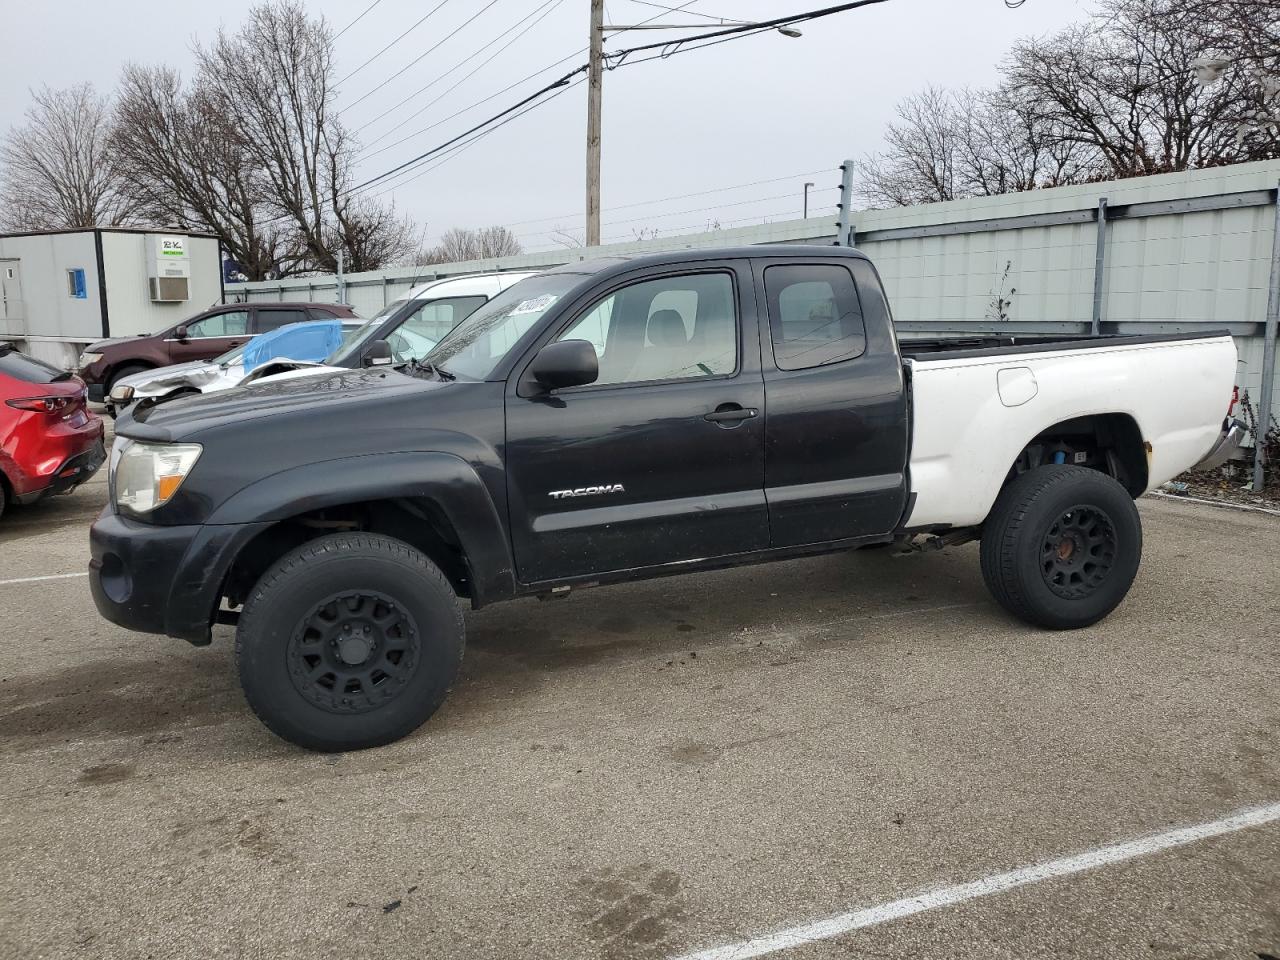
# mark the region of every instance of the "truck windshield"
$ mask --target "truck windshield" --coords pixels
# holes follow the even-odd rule
[[[426,357],[427,362],[463,379],[484,380],[490,376],[500,361],[557,301],[582,278],[576,274],[550,274],[531,278],[518,282],[464,320],[445,336]]]

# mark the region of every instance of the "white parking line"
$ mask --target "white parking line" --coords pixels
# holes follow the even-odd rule
[[[14,585],[21,584],[55,580],[76,578],[88,576],[88,571],[83,572],[62,574],[12,579],[0,580],[0,586]]]
[[[1240,811],[1222,819],[1169,831],[990,876],[962,884],[940,888],[909,897],[777,931],[741,942],[684,955],[677,960],[740,960],[794,948],[926,911],[1004,892],[1019,887],[1095,869],[1280,820],[1280,802]]]

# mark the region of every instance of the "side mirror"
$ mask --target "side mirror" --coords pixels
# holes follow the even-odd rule
[[[175,329],[174,334],[175,338],[179,341],[186,342],[189,338],[189,332],[187,326],[184,324],[179,326]]]
[[[390,365],[393,361],[393,355],[391,347],[387,340],[377,340],[370,344],[363,359],[364,365],[369,366]]]
[[[598,379],[599,373],[598,359],[594,348],[589,341],[576,339],[556,342],[544,346],[535,357],[529,368],[529,373],[539,386],[548,391],[593,383]]]

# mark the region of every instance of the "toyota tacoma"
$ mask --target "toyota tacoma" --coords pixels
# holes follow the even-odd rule
[[[272,731],[303,747],[334,752],[386,744],[415,730],[439,707],[459,669],[465,639],[461,608],[609,583],[880,545],[923,548],[979,540],[981,571],[995,600],[1016,618],[1046,629],[1072,629],[1096,623],[1123,601],[1139,567],[1143,535],[1133,499],[1197,463],[1219,462],[1239,439],[1239,424],[1226,420],[1237,356],[1229,335],[1024,338],[1017,336],[899,343],[880,279],[868,257],[846,248],[797,245],[683,252],[575,263],[523,280],[475,311],[419,361],[254,384],[158,406],[121,419],[109,466],[110,503],[91,529],[91,590],[101,614],[123,627],[208,644],[214,623],[236,624],[237,669],[249,705]]]

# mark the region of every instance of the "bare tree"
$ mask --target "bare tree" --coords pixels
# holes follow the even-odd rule
[[[200,89],[185,93],[178,73],[170,68],[129,65],[122,75],[111,142],[115,161],[125,177],[134,200],[152,222],[216,231],[229,255],[251,281],[287,274],[306,261],[293,239],[289,221],[273,217],[268,182],[250,156],[233,117],[225,115]]]
[[[357,202],[352,187],[356,143],[335,116],[333,87],[334,55],[332,31],[323,19],[312,20],[297,0],[270,0],[251,9],[246,21],[234,34],[222,30],[210,47],[196,49],[200,89],[214,107],[235,121],[245,153],[266,180],[270,204],[280,218],[289,220],[313,268],[335,270],[337,249],[344,249],[348,270],[368,270],[402,258],[413,249],[413,230],[365,193]]]
[[[3,199],[3,225],[11,229],[77,228],[126,223],[132,219],[132,211],[121,191],[121,179],[109,153],[110,105],[87,83],[60,90],[45,87],[31,92],[32,103],[25,113],[25,124],[11,129],[0,148],[0,195]]]
[[[950,200],[957,197],[956,167],[960,133],[954,98],[947,91],[931,86],[920,93],[908,97],[896,106],[897,121],[890,124],[885,134],[888,150],[870,158],[863,162],[861,193],[871,202],[898,206]]]
[[[1128,177],[1217,165],[1245,159],[1236,136],[1248,99],[1239,80],[1208,88],[1199,83],[1189,66],[1199,56],[1203,41],[1197,35],[1188,0],[1106,0],[1099,14],[1090,21],[1045,38],[1026,40],[1016,45],[1005,66],[1009,85],[1060,129],[1062,137],[1100,155],[1099,176]]]
[[[508,228],[501,226],[492,226],[478,229],[452,228],[444,233],[436,246],[424,251],[420,251],[414,261],[419,264],[448,263],[516,255],[523,252],[523,248],[515,234]]]
[[[295,0],[272,0],[253,8],[244,24],[233,32],[222,31],[208,47],[196,47],[197,71],[188,85],[170,68],[131,66],[124,71],[112,138],[113,153],[127,177],[130,192],[152,220],[215,231],[247,277],[258,279],[312,270],[335,270],[340,249],[350,271],[370,270],[405,259],[419,242],[411,221],[398,215],[393,206],[352,188],[356,145],[333,111],[333,40],[324,19],[311,20]]]
[[[890,125],[886,134],[887,151],[864,160],[859,191],[871,204],[908,205],[1003,193],[1074,182],[1087,175],[1091,167],[1087,149],[1061,136],[1061,127],[1007,87],[977,91],[966,88],[953,92],[932,87],[901,102],[897,108],[898,120]]]
[[[1280,156],[1280,0],[1183,0],[1185,29],[1198,41],[1200,54],[1189,66],[1198,83],[1206,87],[1233,82],[1242,88],[1244,101],[1241,119],[1236,131],[1237,142],[1247,159],[1268,159]]]
[[[1052,35],[1018,42],[1002,65],[1003,79],[994,90],[948,92],[932,87],[903,101],[886,134],[887,150],[864,161],[861,193],[873,203],[902,205],[1181,170],[1280,156],[1280,0],[1102,0],[1098,12],[1086,21]]]

